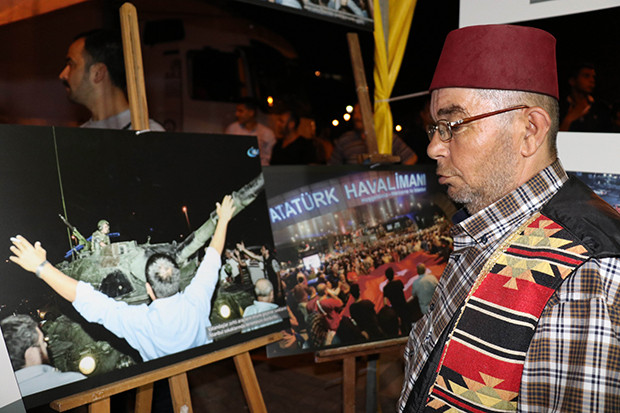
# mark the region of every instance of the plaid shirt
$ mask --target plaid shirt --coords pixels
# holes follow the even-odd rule
[[[544,310],[527,354],[521,381],[518,410],[523,412],[536,411],[589,412],[620,411],[620,259],[616,258],[590,259],[565,282],[551,298]],[[433,349],[455,313],[460,308],[483,266],[497,247],[529,218],[546,204],[568,178],[560,162],[557,160],[523,185],[495,203],[455,225],[451,230],[454,241],[454,250],[444,271],[432,300],[429,313],[413,326],[405,352],[405,379],[398,407],[403,412],[410,393]]]

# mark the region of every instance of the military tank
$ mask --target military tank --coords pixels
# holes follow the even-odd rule
[[[218,219],[217,213],[214,209],[206,221],[182,242],[138,244],[135,240],[115,242],[96,248],[65,220],[82,247],[75,248],[68,253],[69,259],[56,264],[57,268],[70,277],[91,284],[94,288],[115,299],[134,305],[150,302],[146,290],[145,266],[150,256],[156,253],[165,254],[173,258],[181,271],[181,291],[189,284],[194,276],[199,265],[198,252],[213,235]],[[48,347],[57,368],[63,371],[79,371],[86,375],[99,374],[136,364],[137,353],[117,350],[109,342],[94,339],[84,326],[67,315],[59,315],[43,323],[42,328],[48,338]],[[252,285],[245,290],[221,288],[216,289],[210,320],[213,325],[241,317],[241,309],[252,303],[253,298]],[[235,216],[255,200],[265,185],[262,173],[231,195],[235,206]],[[221,311],[223,305],[228,305],[230,312]]]

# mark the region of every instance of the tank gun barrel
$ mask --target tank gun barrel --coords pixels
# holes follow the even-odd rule
[[[89,248],[90,244],[90,243],[74,226],[70,224],[66,218],[61,214],[59,214],[59,216],[62,221],[76,238],[77,238],[79,244],[83,245],[85,248]]]
[[[209,219],[190,235],[184,242],[180,244],[177,250],[176,260],[179,264],[184,262],[206,243],[213,235],[218,220],[217,211],[215,210],[210,213]],[[233,217],[256,199],[258,195],[264,187],[264,178],[262,173],[237,191],[233,191],[231,195],[233,199],[235,210]]]
[[[58,214],[59,217],[62,221],[69,229],[69,230],[74,231],[75,229],[62,214]]]

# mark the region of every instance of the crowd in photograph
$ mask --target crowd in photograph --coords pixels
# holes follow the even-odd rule
[[[421,277],[429,274],[436,280],[441,274],[431,274],[422,261],[430,259],[435,265],[445,264],[452,249],[452,242],[448,235],[449,223],[440,217],[434,225],[424,229],[402,233],[388,233],[374,242],[357,242],[353,240],[337,244],[333,251],[321,256],[320,268],[306,268],[302,265],[281,270],[281,276],[290,315],[291,327],[282,343],[289,347],[297,346],[303,349],[318,348],[331,345],[343,345],[406,335],[411,327],[411,323],[422,316],[419,297],[406,290],[400,276],[394,277],[394,266],[413,254],[420,257],[419,263],[408,269]],[[381,283],[368,281],[380,279]]]

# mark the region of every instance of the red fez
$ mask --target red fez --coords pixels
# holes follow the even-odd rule
[[[536,28],[508,25],[483,25],[466,27],[451,31],[447,37],[429,90],[452,87],[515,90],[533,92],[549,95],[559,100],[558,83],[555,52],[555,39],[551,34]]]

